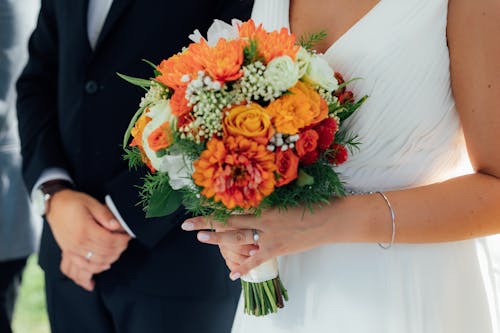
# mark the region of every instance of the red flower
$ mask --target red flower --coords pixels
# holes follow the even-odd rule
[[[340,104],[349,103],[353,103],[354,101],[354,97],[352,91],[345,91],[338,96],[338,100]]]
[[[331,148],[331,152],[327,153],[327,158],[330,163],[334,165],[340,165],[347,161],[348,157],[348,152],[345,146],[340,144],[333,144]]]
[[[319,136],[318,144],[317,146],[320,151],[324,151],[330,147],[334,140],[337,129],[337,122],[332,118],[329,117],[324,120],[317,126],[314,128],[317,132]]]
[[[276,182],[276,186],[279,187],[283,186],[289,183],[297,178],[298,169],[299,161],[299,157],[290,149],[284,151],[279,150],[276,154],[276,160],[277,172],[280,177]]]
[[[313,164],[318,160],[319,156],[319,152],[316,150],[315,150],[308,153],[301,158],[301,161],[303,165],[309,165]]]

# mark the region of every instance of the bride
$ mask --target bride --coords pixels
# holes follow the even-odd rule
[[[279,256],[281,277],[289,291],[290,301],[276,314],[261,318],[246,316],[240,307],[232,332],[314,332],[445,333],[498,332],[498,312],[491,253],[479,251],[485,236],[500,233],[500,151],[498,136],[500,129],[500,44],[497,37],[500,32],[500,5],[499,1],[467,0],[257,0],[253,10],[253,19],[269,30],[287,26],[297,36],[326,29],[328,38],[316,46],[334,68],[348,78],[361,77],[351,86],[357,96],[370,95],[368,101],[348,123],[349,130],[358,135],[362,145],[339,170],[351,195],[310,212],[301,208],[286,211],[268,210],[261,217],[239,216],[232,217],[227,226],[216,232],[199,231],[198,240],[219,246],[231,271],[231,278],[236,279],[264,261]],[[183,224],[185,230],[208,229],[203,218],[193,218]],[[253,245],[252,228],[257,228],[260,237],[257,248]]]

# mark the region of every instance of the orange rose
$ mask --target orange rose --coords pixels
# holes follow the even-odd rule
[[[145,111],[138,119],[135,123],[133,129],[132,127],[131,134],[133,138],[134,138],[130,144],[130,146],[137,146],[142,147],[143,145],[142,139],[142,135],[146,126],[152,119],[148,116],[147,117],[147,113],[150,109],[146,109]]]
[[[295,147],[299,157],[303,157],[304,156],[308,153],[313,151],[316,150],[318,143],[319,137],[318,133],[314,130],[310,129],[305,131],[301,133],[299,139],[296,143]]]
[[[256,103],[252,103],[249,105],[243,105],[232,108],[224,119],[224,127],[225,133],[235,136],[240,135],[266,145],[274,133],[274,131],[271,125],[271,120],[269,115],[263,107]]]
[[[173,140],[173,135],[171,126],[169,122],[164,122],[161,126],[154,130],[148,137],[148,144],[151,149],[156,152],[168,148],[172,144]]]
[[[298,169],[299,161],[299,157],[290,149],[284,151],[279,150],[276,154],[276,159],[277,173],[279,174],[279,178],[276,182],[276,186],[279,187],[283,186],[289,183],[297,178]]]
[[[290,93],[284,95],[270,104],[266,110],[271,116],[275,127],[278,132],[292,135],[298,133],[300,129],[320,122],[328,116],[328,105],[320,95],[309,85],[299,81],[296,85],[289,90]]]
[[[245,209],[257,207],[263,199],[274,191],[275,181],[274,170],[275,172],[274,153],[267,151],[266,146],[240,136],[236,137],[230,136],[224,141],[214,138],[207,142],[207,149],[203,152],[198,160],[194,162],[193,180],[198,186],[203,187],[202,194],[208,198],[212,198],[217,202],[222,202],[229,210],[238,207]]]

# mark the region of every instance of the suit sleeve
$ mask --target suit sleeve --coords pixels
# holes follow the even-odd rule
[[[136,204],[140,201],[138,187],[146,173],[139,171],[125,171],[106,184],[107,191],[124,221],[141,243],[151,249],[170,232],[174,228],[178,228],[180,224],[188,217],[186,210],[182,207],[172,214],[161,218],[145,218],[146,214],[140,205]]]
[[[52,0],[42,0],[41,8],[36,29],[31,37],[29,44],[29,60],[17,83],[18,98],[17,103],[17,111],[21,144],[21,150],[23,158],[23,176],[27,187],[30,192],[43,170],[51,168],[59,168],[71,170],[66,160],[59,133],[57,108],[58,46],[57,29],[54,9]]]

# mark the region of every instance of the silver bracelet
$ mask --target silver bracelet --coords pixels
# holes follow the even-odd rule
[[[378,243],[378,244],[382,249],[387,250],[391,248],[394,243],[395,239],[396,231],[396,226],[395,213],[393,208],[389,200],[386,195],[382,192],[380,191],[375,192],[378,193],[383,198],[387,205],[389,209],[391,217],[392,228],[392,232],[391,239],[390,243],[386,245],[384,244]]]

